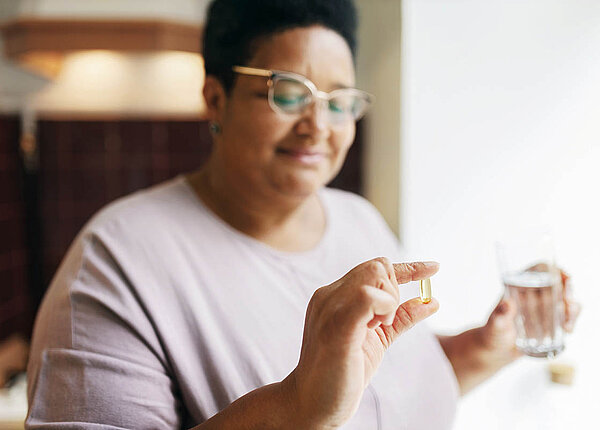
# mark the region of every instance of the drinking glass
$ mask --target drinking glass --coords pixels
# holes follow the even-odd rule
[[[517,348],[527,355],[534,357],[553,357],[564,349],[564,332],[562,328],[562,324],[564,317],[564,308],[561,273],[555,262],[554,249],[550,234],[542,235],[527,235],[497,243],[497,253],[500,272],[505,288],[505,295],[512,299],[517,306],[516,323],[517,338],[516,343]]]

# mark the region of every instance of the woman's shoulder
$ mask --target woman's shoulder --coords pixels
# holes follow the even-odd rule
[[[161,183],[134,192],[128,195],[121,197],[106,205],[93,216],[84,227],[82,231],[95,232],[109,228],[117,228],[131,230],[147,229],[157,224],[163,225],[164,221],[171,218],[191,204],[185,180],[181,175]]]
[[[74,276],[91,260],[102,260],[118,266],[123,272],[129,268],[138,273],[137,267],[143,267],[147,270],[158,267],[160,262],[181,251],[179,244],[187,238],[186,220],[192,218],[192,212],[195,208],[192,192],[187,186],[183,177],[180,176],[120,198],[110,203],[96,213],[79,232],[69,248],[57,273],[57,277]]]
[[[70,249],[85,249],[89,243],[99,243],[114,253],[124,252],[128,254],[139,255],[146,255],[150,249],[153,255],[168,244],[186,237],[186,229],[192,219],[199,220],[201,216],[200,206],[193,198],[191,191],[187,185],[183,176],[179,176],[122,197],[106,205],[90,218],[75,237]]]

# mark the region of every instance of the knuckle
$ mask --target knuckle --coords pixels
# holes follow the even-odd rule
[[[375,259],[371,260],[366,263],[365,270],[368,274],[370,276],[378,278],[381,277],[387,277],[387,272],[385,264],[381,261],[380,257]]]
[[[375,275],[377,274],[380,269],[380,267],[381,263],[380,263],[376,260],[371,260],[367,262],[366,261],[364,268],[365,271],[370,274]]]
[[[405,330],[413,327],[415,324],[414,318],[412,316],[403,306],[401,306],[397,309],[396,314],[396,318],[397,320]]]
[[[369,302],[371,298],[370,296],[369,287],[366,285],[362,285],[357,288],[356,293],[356,299],[360,301],[361,303],[365,303]]]
[[[392,263],[391,262],[389,259],[389,258],[383,256],[381,257],[375,258],[374,261],[376,261],[383,265],[385,268],[390,267]]]
[[[380,262],[383,267],[384,271],[384,276],[390,280],[390,281],[395,282],[396,280],[395,272],[393,263],[392,262],[389,258],[385,257],[379,257],[377,260]]]

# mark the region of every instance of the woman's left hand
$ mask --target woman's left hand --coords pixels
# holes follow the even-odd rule
[[[564,319],[562,325],[564,330],[569,333],[573,331],[575,323],[579,316],[581,309],[580,303],[572,299],[572,290],[569,276],[561,269],[562,291],[562,296],[565,308]]]
[[[492,312],[487,322],[484,326],[472,329],[454,336],[443,336],[439,338],[442,347],[453,367],[459,384],[461,395],[466,393],[490,377],[503,367],[512,362],[523,355],[516,347],[516,330],[515,317],[517,313],[517,304],[509,298],[503,298]],[[576,319],[579,314],[580,305],[571,299],[570,293],[569,278],[562,270],[562,297],[565,307],[565,316],[562,327],[568,332],[572,331]],[[542,270],[542,267],[533,267],[529,270]]]
[[[515,318],[517,311],[517,305],[512,299],[504,297],[498,304],[491,314],[485,326],[480,330],[481,342],[489,352],[493,353],[497,360],[508,363],[523,355],[515,346],[516,335]],[[567,332],[572,332],[581,308],[580,304],[571,298],[571,289],[568,275],[561,269],[562,291],[562,298],[564,305],[564,318],[562,323],[563,329]]]

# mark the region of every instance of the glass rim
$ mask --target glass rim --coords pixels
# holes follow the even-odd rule
[[[368,110],[375,100],[373,95],[365,91],[353,87],[336,89],[329,92],[318,90],[315,84],[311,80],[304,76],[293,72],[277,70],[264,69],[242,66],[235,66],[231,69],[236,73],[253,76],[259,76],[268,78],[267,84],[269,88],[268,99],[270,106],[274,111],[288,115],[299,114],[303,112],[306,107],[319,101],[328,102],[341,94],[350,94],[366,103],[357,116],[350,112],[352,119],[355,121],[359,120]],[[300,111],[296,113],[287,112],[276,103],[274,99],[274,89],[276,82],[283,79],[290,79],[303,85],[308,89],[311,94],[312,100],[302,106]]]

